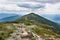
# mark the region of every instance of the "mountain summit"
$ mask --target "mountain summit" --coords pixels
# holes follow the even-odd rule
[[[23,23],[27,25],[34,25],[32,24],[38,25],[43,27],[47,27],[46,26],[55,28],[57,28],[52,31],[59,33],[57,34],[60,34],[60,33],[59,29],[60,31],[60,25],[59,25],[56,23],[45,18],[34,13],[30,13],[30,14],[25,15],[19,18],[12,22],[17,23]]]
[[[58,24],[45,18],[41,16],[34,13],[30,13],[30,14],[25,15],[21,17],[14,21],[19,22],[31,21],[34,22],[32,21],[45,24],[49,24],[47,25],[58,27],[56,26],[60,27]]]

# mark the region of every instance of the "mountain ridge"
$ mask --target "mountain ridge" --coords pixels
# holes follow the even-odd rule
[[[11,16],[0,19],[0,22],[3,22],[12,21],[20,17],[19,15],[13,15]]]
[[[36,25],[41,27],[47,29],[51,30],[56,33],[59,34],[60,34],[60,25],[56,23],[45,18],[34,13],[29,13],[31,14],[28,14],[18,18],[18,19],[11,21],[5,22],[8,23],[23,23],[27,25]],[[50,29],[50,28],[51,28],[52,29]]]
[[[60,34],[60,25],[58,25],[58,24],[49,20],[34,13],[32,13],[22,16],[21,18],[19,18],[14,21],[12,21],[12,23],[23,23],[28,25],[31,25],[31,24],[42,25],[43,26],[43,25],[47,25],[56,28],[56,30],[54,29],[55,32],[57,32],[58,34]],[[42,24],[43,24],[43,25]]]
[[[12,14],[8,13],[0,13],[0,19],[11,16],[18,15],[16,14],[10,13]]]
[[[12,40],[13,38],[14,40],[17,39],[17,40],[19,39],[22,38],[21,40],[23,39],[23,40],[26,40],[24,38],[28,39],[28,38],[26,38],[27,36],[25,36],[26,32],[30,35],[29,37],[31,36],[31,38],[29,38],[35,40],[37,37],[39,38],[39,40],[40,40],[40,36],[42,39],[41,40],[59,40],[60,39],[60,25],[57,24],[58,23],[53,22],[43,17],[33,13],[32,13],[25,15],[24,16],[20,17],[17,19],[12,21],[9,21],[5,23],[0,23],[3,28],[3,29],[6,29],[4,28],[5,26],[8,27],[8,30],[11,26],[12,28],[15,27],[16,28],[15,31],[13,31],[13,33],[12,33],[13,35],[10,36],[10,37],[8,38],[8,40]],[[4,35],[3,35],[3,38],[4,38]],[[34,35],[34,36],[31,36],[31,35]],[[22,33],[21,35],[20,33]],[[3,25],[5,25],[3,26]],[[26,29],[26,31],[25,30]],[[31,34],[31,33],[33,33]],[[23,37],[25,37],[23,38]],[[7,35],[7,34],[6,34]],[[9,35],[10,35],[10,34]],[[8,37],[8,36],[7,36]],[[38,36],[39,36],[39,37]]]
[[[29,20],[32,19],[33,20],[33,18],[36,18],[37,21],[40,21],[40,22],[45,20],[46,21],[52,22],[52,23],[57,24],[56,22],[53,22],[53,21],[49,20],[41,16],[40,16],[34,13],[32,13],[22,16],[22,17],[16,20],[21,20],[21,19],[26,18],[26,19],[29,19]],[[37,19],[41,19],[41,21]],[[49,24],[49,23],[46,23]],[[29,17],[30,17],[30,18]],[[37,17],[37,18],[36,17]],[[34,19],[35,20],[35,19]]]

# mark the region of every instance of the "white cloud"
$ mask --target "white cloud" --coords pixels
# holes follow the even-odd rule
[[[53,14],[57,13],[60,13],[60,1],[58,0],[53,0],[53,2],[56,1],[56,3],[52,4],[52,2],[51,4],[52,0],[34,0],[36,1],[32,0],[0,0],[0,13],[3,13],[1,12],[6,13],[4,12],[9,13],[14,13],[23,14],[27,14],[31,12],[32,11],[32,12],[41,13],[45,13],[49,14],[50,13],[55,13]],[[31,9],[35,9],[37,10],[30,10],[31,7]],[[46,2],[49,1],[51,3]],[[38,1],[40,2],[37,2]],[[58,3],[58,1],[59,1],[59,2]],[[19,6],[18,7],[18,5],[19,5]]]
[[[60,7],[60,3],[52,4],[46,3],[45,6],[45,8],[41,9],[37,9],[37,12],[41,13],[45,13],[50,14],[48,13],[52,14],[55,13],[53,14],[58,13],[56,14],[60,13],[60,10],[58,10]]]
[[[13,13],[11,12],[16,13],[22,12],[28,10],[27,8],[19,7],[15,4],[2,4],[4,5],[0,4],[0,13],[3,12],[8,12]]]
[[[55,3],[60,2],[60,0],[9,0],[7,1],[14,2],[37,2],[48,3]]]

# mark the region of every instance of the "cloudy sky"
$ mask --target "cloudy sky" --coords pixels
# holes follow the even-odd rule
[[[10,13],[23,14],[27,14],[33,12],[37,13],[38,15],[39,13],[46,14],[60,14],[60,0],[0,0],[0,13]]]

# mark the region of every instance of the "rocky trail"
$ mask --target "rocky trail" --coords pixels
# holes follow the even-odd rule
[[[46,35],[48,34],[41,35],[37,35],[37,34],[33,32],[31,28],[35,28],[36,26],[37,25],[33,25],[27,26],[23,24],[12,24],[16,27],[14,28],[18,28],[11,34],[10,33],[10,37],[5,40],[60,40],[59,38],[56,38],[52,35]]]
[[[33,40],[31,38],[35,36],[37,34],[35,34],[28,30],[28,32],[24,26],[23,28],[20,24],[17,28],[17,30],[15,30],[11,35],[10,33],[11,36],[6,40]],[[37,35],[36,40],[42,40],[39,35],[38,37]]]

